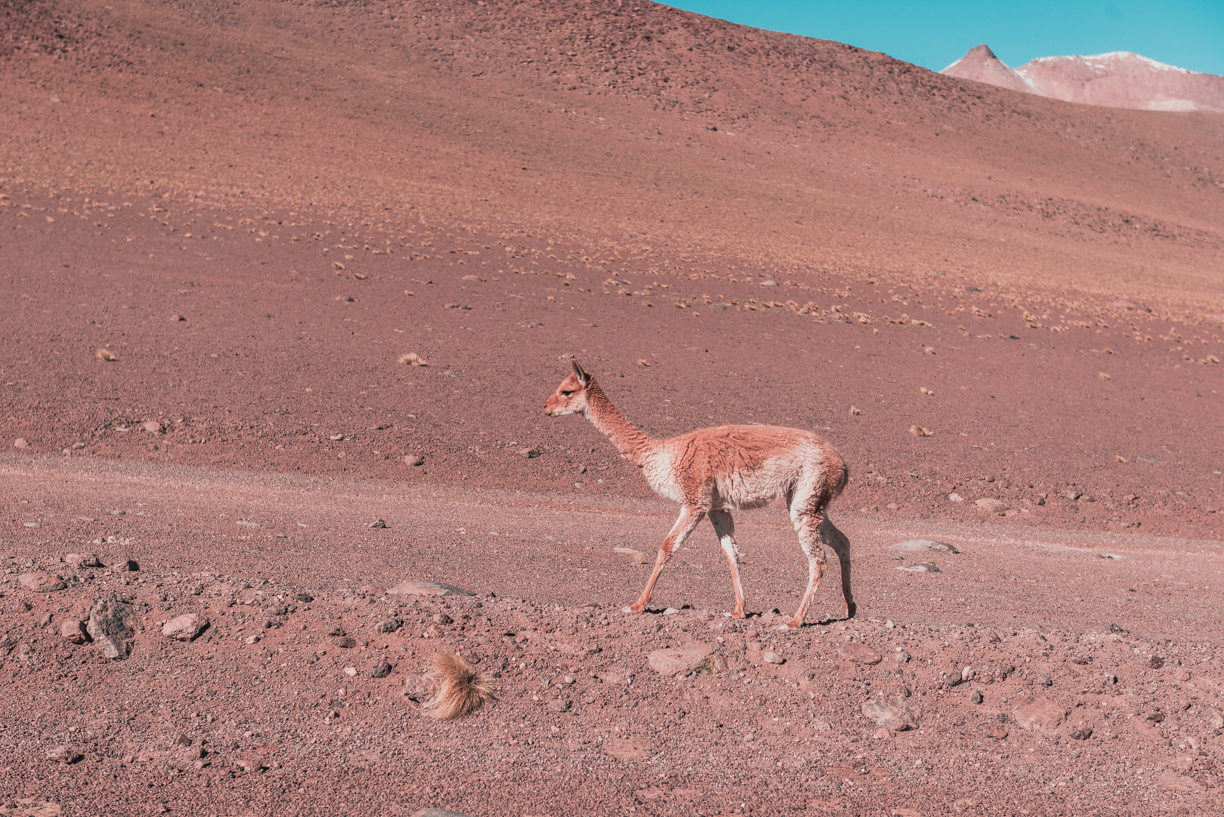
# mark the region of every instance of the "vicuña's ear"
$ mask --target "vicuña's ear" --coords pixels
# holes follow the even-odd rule
[[[571,361],[574,372],[581,382],[584,387],[588,385],[590,380],[590,376],[575,359]]]

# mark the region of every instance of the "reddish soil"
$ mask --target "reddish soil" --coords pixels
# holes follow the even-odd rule
[[[1219,243],[1224,201],[1219,116],[1100,111],[981,88],[832,43],[754,32],[647,4],[405,5],[402,22],[378,6],[293,6],[252,1],[233,5],[7,3],[23,23],[0,39],[6,141],[0,148],[0,526],[1,814],[408,814],[430,805],[469,814],[1200,814],[1220,807],[1224,675],[1217,618],[1223,598]],[[857,618],[842,622],[835,566],[802,632],[776,632],[805,585],[804,560],[780,507],[738,515],[750,619],[727,620],[731,583],[708,524],[663,573],[649,616],[618,612],[642,590],[648,562],[676,514],[587,422],[541,411],[576,356],[628,417],[657,437],[730,421],[816,429],[849,460],[852,481],[831,512],[852,543]],[[447,646],[495,676],[499,702],[455,723],[436,723],[413,701],[432,652]],[[105,598],[129,599],[140,622],[131,656],[119,662],[61,636],[61,625]],[[684,678],[651,670],[650,652],[696,640],[716,650],[710,664]],[[383,592],[405,578],[448,583],[476,597],[404,597]],[[211,626],[189,644],[163,637],[159,623],[193,611]],[[872,700],[907,708],[916,729],[885,728],[863,713]],[[18,577],[41,570],[63,577],[65,590],[31,591]],[[894,549],[916,537],[952,544],[960,553]],[[800,185],[795,170],[819,155],[829,169]],[[90,550],[111,568],[74,567],[62,559]],[[824,60],[788,83],[777,63]],[[67,745],[80,761],[49,762],[47,751]],[[542,69],[531,48],[570,67]]]

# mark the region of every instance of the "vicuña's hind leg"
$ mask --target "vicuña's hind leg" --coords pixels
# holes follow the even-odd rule
[[[661,546],[651,575],[641,596],[633,605],[624,608],[624,612],[641,612],[645,610],[656,582],[666,562],[670,559],[673,552],[692,532],[705,514],[702,510],[684,506],[678,519]]]
[[[792,517],[795,528],[799,536],[800,545],[809,562],[809,580],[798,609],[791,620],[779,629],[798,629],[802,626],[815,591],[821,582],[825,568],[825,557],[821,539],[821,532],[824,519],[823,514],[793,514]]]
[[[724,510],[710,510],[708,515],[718,537],[730,569],[736,603],[731,615],[737,618],[743,618],[745,600],[738,571],[738,562],[739,556],[734,536],[734,525],[732,515]]]
[[[841,579],[843,596],[846,607],[847,618],[854,618],[856,611],[856,604],[853,599],[851,588],[851,571],[850,544],[847,538],[826,516],[823,520],[820,527],[821,540],[826,544],[836,553],[841,567]]]

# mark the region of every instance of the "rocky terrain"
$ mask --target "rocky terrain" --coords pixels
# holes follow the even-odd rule
[[[1218,810],[1221,751],[1221,409],[1224,291],[1218,268],[1224,189],[1219,116],[1086,108],[942,76],[840,44],[754,31],[643,2],[191,3],[0,0],[0,478],[0,814],[410,815],[431,807],[465,815],[662,814],[1199,814]],[[801,632],[778,632],[804,587],[807,566],[781,507],[736,515],[749,619],[728,619],[731,585],[713,534],[704,524],[663,573],[649,614],[624,616],[677,512],[582,418],[546,418],[542,404],[578,359],[630,419],[660,438],[719,423],[768,423],[816,430],[848,459],[852,480],[830,513],[852,542],[856,619],[845,621],[833,566]],[[492,680],[498,701],[454,722],[429,717],[431,659],[452,650]]]

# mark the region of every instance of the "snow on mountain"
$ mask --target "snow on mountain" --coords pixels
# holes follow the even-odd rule
[[[940,73],[1059,100],[1091,105],[1145,110],[1191,112],[1224,112],[1224,77],[1194,72],[1176,66],[1168,65],[1128,51],[1118,51],[1086,56],[1075,55],[1036,58],[1017,69],[1012,69],[996,57],[986,45],[978,45]]]

